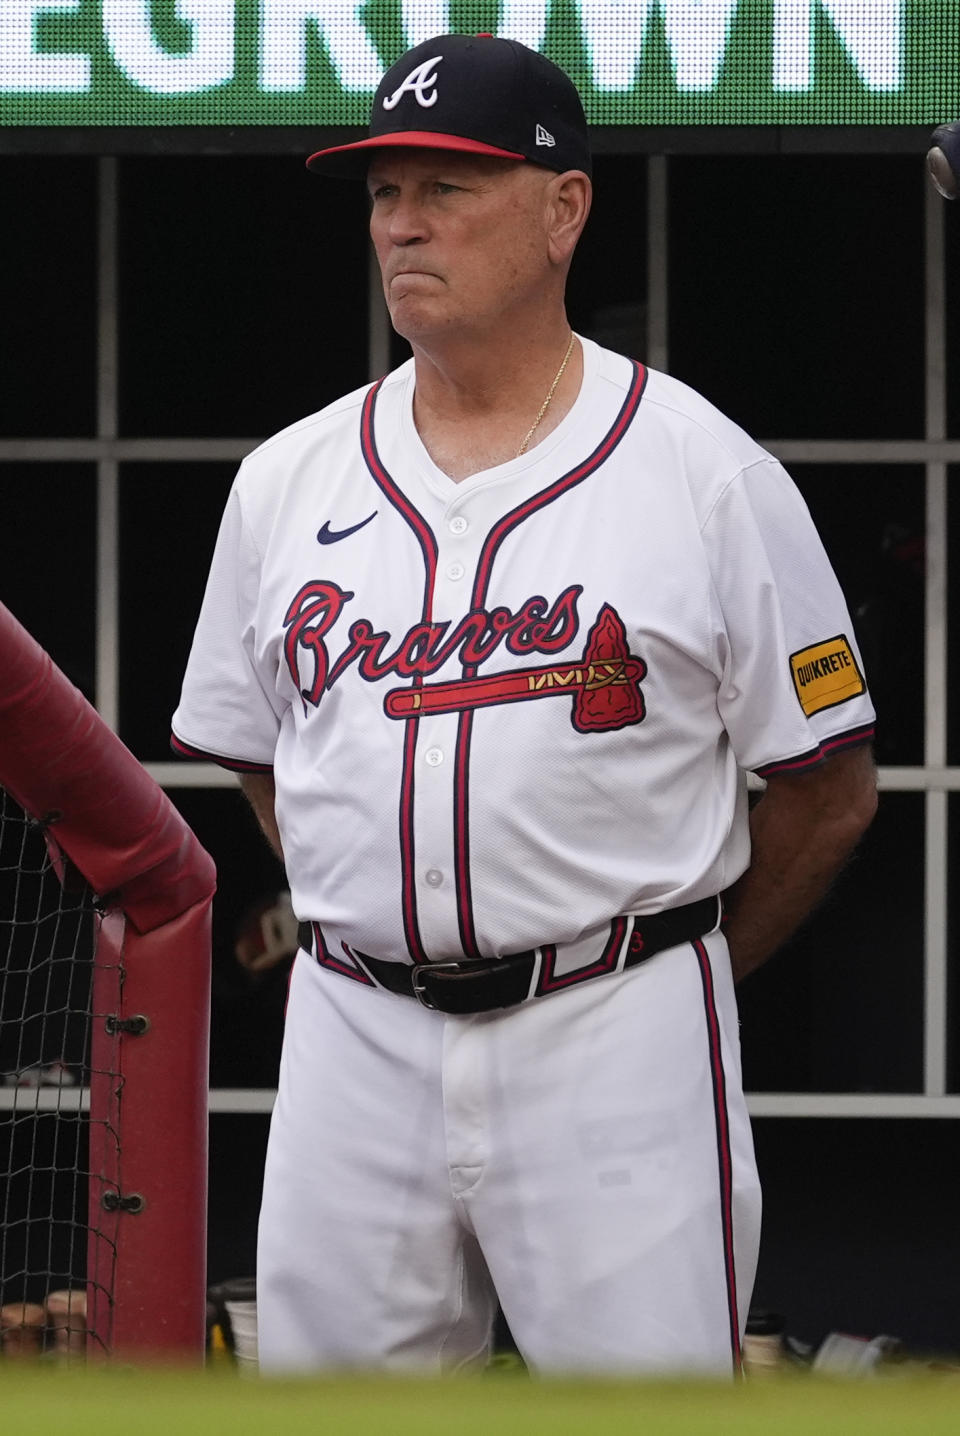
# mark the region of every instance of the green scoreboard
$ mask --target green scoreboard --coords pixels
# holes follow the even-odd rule
[[[960,0],[499,0],[262,0],[0,0],[0,124],[7,126],[336,126],[365,124],[371,96],[386,67],[410,46],[440,33],[484,31],[514,38],[543,51],[567,71],[581,90],[590,124],[603,126],[928,125],[960,117]]]

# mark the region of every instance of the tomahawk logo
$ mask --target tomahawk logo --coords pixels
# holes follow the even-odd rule
[[[539,123],[536,125],[535,140],[536,146],[541,146],[554,147],[556,142],[554,136]]]
[[[413,69],[394,92],[383,100],[383,109],[390,110],[395,108],[403,94],[408,91],[413,92],[418,103],[425,108],[431,107],[436,103],[438,96],[435,87],[437,83],[437,76],[433,69],[443,57],[437,56],[424,61]]]

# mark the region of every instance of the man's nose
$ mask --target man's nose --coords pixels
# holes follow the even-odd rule
[[[427,227],[423,206],[412,196],[399,196],[391,210],[388,226],[388,234],[391,242],[397,245],[407,245],[417,242],[422,242],[427,236]]]

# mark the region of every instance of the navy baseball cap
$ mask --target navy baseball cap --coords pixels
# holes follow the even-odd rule
[[[591,159],[586,122],[578,90],[566,74],[544,56],[518,42],[487,35],[445,35],[426,41],[406,53],[387,71],[375,94],[367,139],[319,151],[308,158],[307,168],[326,175],[364,177],[373,150],[395,146],[451,150],[531,162],[559,172],[575,169],[591,173]]]

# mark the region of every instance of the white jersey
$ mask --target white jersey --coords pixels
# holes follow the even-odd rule
[[[176,749],[244,771],[274,770],[280,831],[295,911],[315,926],[322,960],[365,981],[354,951],[401,962],[491,956],[549,947],[560,967],[585,971],[607,954],[618,919],[668,909],[725,890],[749,863],[745,770],[765,775],[801,770],[847,745],[869,740],[874,718],[847,608],[807,509],[780,464],[689,387],[585,341],[582,392],[559,426],[524,456],[455,483],[432,462],[413,423],[414,362],[272,437],[244,461],[228,501],[173,729]]]

